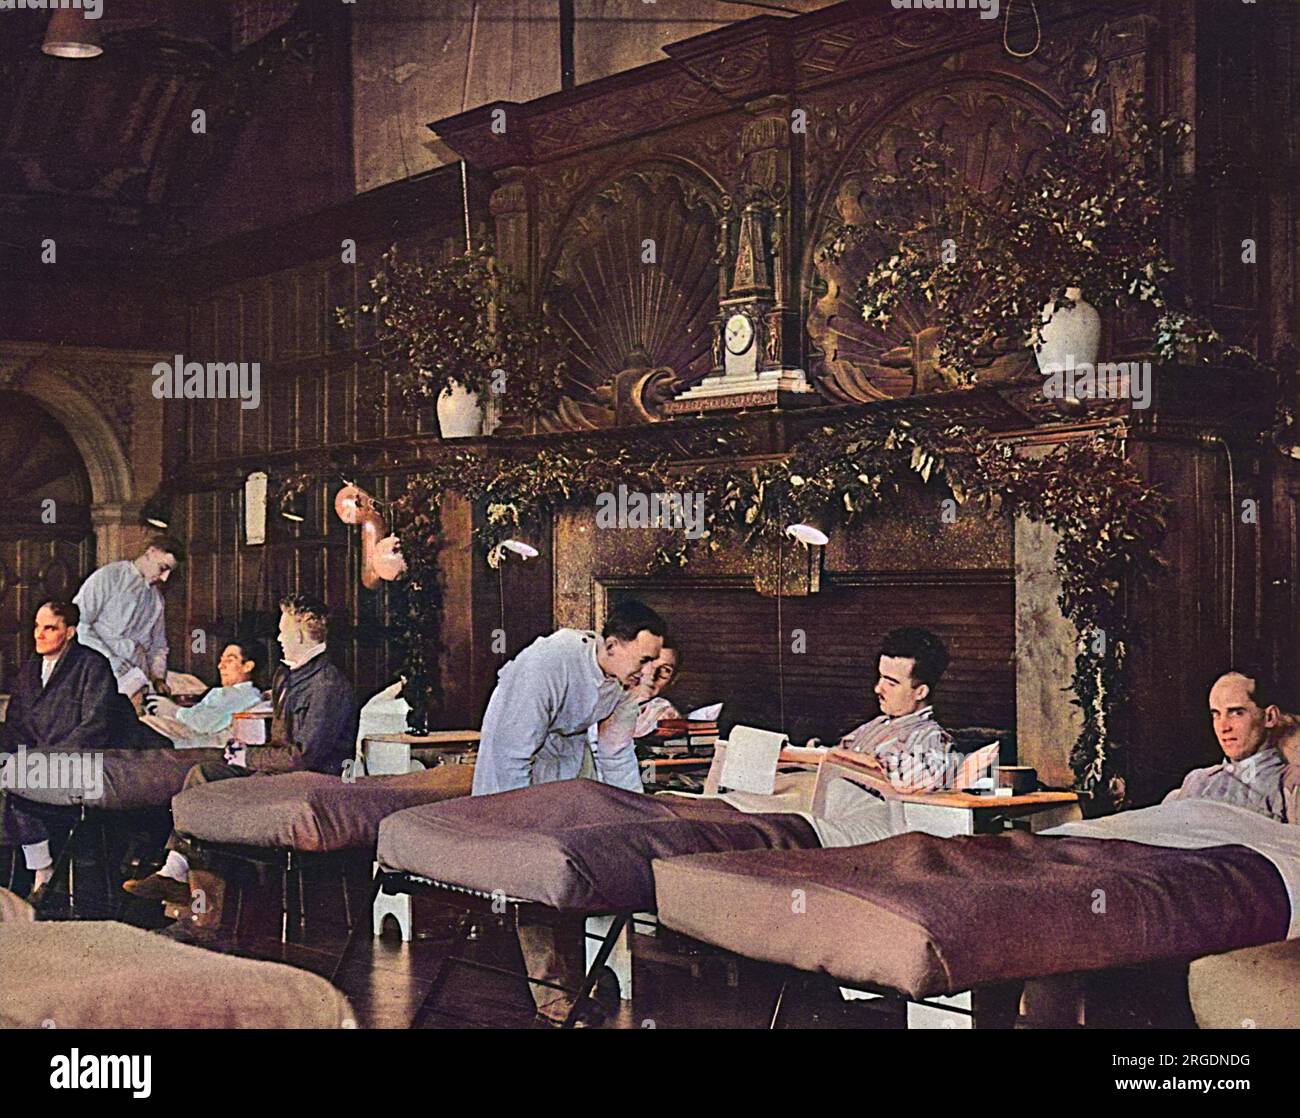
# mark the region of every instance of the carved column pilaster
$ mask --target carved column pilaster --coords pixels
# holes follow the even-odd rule
[[[492,217],[497,259],[501,265],[525,282],[529,275],[529,243],[528,239],[529,221],[527,189],[523,168],[511,168],[501,173],[505,181],[492,192],[489,202],[490,213]]]
[[[759,202],[765,209],[771,268],[772,304],[761,325],[763,347],[759,368],[796,368],[800,365],[801,353],[797,272],[799,234],[793,224],[795,218],[792,200],[795,188],[792,101],[787,95],[773,95],[750,103],[746,108],[753,118],[744,125],[741,132],[742,166],[741,203]]]

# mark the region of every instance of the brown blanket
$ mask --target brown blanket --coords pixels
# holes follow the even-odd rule
[[[913,832],[866,846],[744,854],[712,854],[655,862],[660,920],[675,930],[754,958],[827,973],[842,981],[901,990],[913,997],[947,994],[1002,980],[1183,959],[1284,939],[1290,920],[1290,900],[1280,875],[1268,859],[1240,845],[1178,850],[1126,841],[1016,834],[943,839]]]
[[[173,813],[177,831],[201,840],[315,853],[374,847],[382,818],[405,808],[470,795],[474,769],[472,765],[454,764],[402,775],[364,777],[353,781],[314,772],[298,772],[208,783],[191,788],[174,797]]]
[[[154,807],[166,807],[183,786],[186,775],[193,765],[222,760],[222,749],[188,749],[180,750],[160,748],[136,750],[103,750],[103,796],[98,799],[85,799],[86,807],[115,811],[123,811]],[[26,799],[46,804],[65,806],[81,802],[81,792],[66,788],[50,789],[22,789],[21,796]]]
[[[279,963],[239,958],[180,943],[116,922],[53,921],[0,923],[0,1028],[120,1029],[331,1028],[355,1026],[355,1016],[345,997],[321,976]]]
[[[641,795],[582,779],[414,808],[391,815],[380,826],[377,858],[385,866],[487,893],[497,892],[571,912],[588,914],[654,910],[655,903],[651,860],[707,851],[799,848],[818,845],[812,826],[795,814],[746,814],[717,799]]]

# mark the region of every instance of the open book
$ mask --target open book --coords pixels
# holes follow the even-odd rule
[[[830,752],[836,763],[853,769],[853,781],[878,793],[882,798],[891,799],[928,792],[959,790],[972,787],[978,780],[991,775],[999,760],[999,743],[993,742],[967,755],[953,754],[953,764],[942,780],[936,781],[933,774],[918,765],[911,769],[906,764],[887,769],[872,755],[837,749]]]

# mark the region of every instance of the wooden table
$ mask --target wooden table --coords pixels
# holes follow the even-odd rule
[[[707,755],[683,755],[671,757],[650,758],[639,762],[644,777],[653,772],[666,771],[670,773],[675,770],[712,766],[717,753]],[[783,767],[794,765],[811,768],[815,768],[820,762],[820,758],[811,758],[801,751],[793,752],[783,749],[779,757],[779,765]],[[646,782],[653,782],[651,778]]]
[[[902,830],[927,833],[940,837],[996,832],[1011,820],[1025,818],[1031,832],[1037,832],[1082,818],[1077,793],[1065,791],[1039,792],[1013,796],[979,795],[956,791],[903,794],[891,791],[886,799],[900,805]],[[879,768],[850,753],[834,750],[823,757],[812,810],[816,815],[830,781],[841,778],[878,791],[882,782]]]
[[[363,770],[367,775],[387,775],[407,773],[425,767],[418,759],[413,760],[413,753],[417,752],[454,754],[469,752],[477,748],[481,736],[479,730],[441,730],[419,735],[407,733],[389,733],[368,735],[361,743]]]

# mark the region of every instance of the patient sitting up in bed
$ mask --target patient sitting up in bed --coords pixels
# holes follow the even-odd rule
[[[959,758],[952,753],[953,739],[933,715],[932,694],[949,663],[949,653],[943,641],[928,629],[907,626],[890,632],[882,643],[874,692],[882,713],[843,736],[836,747],[872,758],[892,782],[917,790],[928,790],[943,787],[950,777]]]
[[[635,750],[636,739],[650,735],[661,720],[681,717],[675,706],[661,694],[675,678],[680,664],[678,651],[665,642],[658,658],[644,667],[638,684],[624,693],[624,697],[612,713],[589,730],[589,741],[593,748],[597,779],[604,783],[636,792],[644,791]]]
[[[939,636],[924,628],[908,627],[891,631],[882,642],[874,691],[882,713],[843,736],[835,749],[859,754],[879,783],[906,792],[935,790],[947,786],[956,774],[963,757],[953,750],[953,738],[935,718],[930,699],[949,662],[949,652]],[[852,845],[888,838],[901,824],[881,792],[835,774],[831,766],[824,766],[817,779],[812,808],[823,845]]]
[[[1233,669],[1217,678],[1209,692],[1209,709],[1214,731],[1225,759],[1218,764],[1190,771],[1179,788],[1168,793],[1164,802],[1199,798],[1219,801],[1252,810],[1280,822],[1288,822],[1287,801],[1287,760],[1274,741],[1284,721],[1274,700],[1272,684],[1259,671]]]
[[[227,761],[194,765],[186,775],[184,789],[215,781],[256,777],[259,772],[300,771],[341,774],[353,755],[358,727],[358,708],[352,684],[327,654],[328,606],[314,599],[295,595],[282,600],[278,640],[283,652],[283,665],[272,685],[274,709],[271,743],[251,760],[243,744],[233,741],[227,747]],[[139,898],[181,907],[193,905],[168,932],[179,939],[211,937],[221,930],[224,914],[225,881],[209,868],[192,866],[194,852],[187,837],[173,831],[167,843],[167,859],[157,873],[125,882],[122,888]]]
[[[254,681],[260,658],[256,642],[246,639],[232,642],[225,647],[218,662],[220,685],[209,690],[196,705],[185,709],[166,697],[156,696],[146,700],[147,713],[142,719],[152,728],[177,743],[209,743],[203,739],[214,739],[230,730],[235,714],[248,710],[262,702],[262,694]],[[210,742],[217,747],[224,746],[225,739]]]

